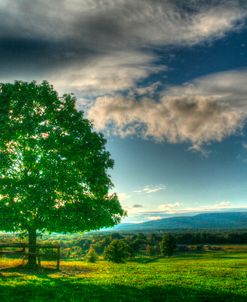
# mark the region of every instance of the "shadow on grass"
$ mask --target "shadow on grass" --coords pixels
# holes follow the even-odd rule
[[[213,257],[216,258],[224,259],[233,260],[239,260],[244,259],[242,260],[247,259],[242,256],[238,256],[232,255],[233,256],[220,255],[216,256],[218,257]]]
[[[116,283],[109,283],[102,281],[96,281],[86,278],[79,279],[73,278],[51,278],[48,274],[44,274],[42,279],[33,279],[27,280],[18,284],[18,279],[16,283],[6,283],[0,287],[0,302],[33,302],[50,301],[82,302],[86,301],[95,302],[134,302],[138,301],[145,302],[186,302],[184,301],[193,302],[247,302],[247,297],[235,294],[220,291],[220,289],[216,292],[202,289],[182,286],[168,285],[152,286],[138,285],[141,287],[133,286],[129,286]]]
[[[141,257],[135,257],[130,259],[128,262],[143,263],[143,264],[148,263],[156,262],[159,258],[160,260],[160,257],[155,257],[151,258],[143,257],[139,256]]]
[[[61,276],[73,276],[89,273],[95,270],[96,269],[89,268],[82,265],[78,265],[71,267],[61,266],[59,270],[57,268],[41,266],[42,267],[33,268],[33,269],[25,265],[19,265],[17,266],[1,268],[0,271],[0,278],[8,280],[14,277],[15,278],[23,278],[23,276],[27,275],[34,276],[37,278],[47,278],[49,275],[57,273],[61,274]],[[11,276],[7,276],[3,273],[11,273]]]
[[[58,271],[60,271],[55,268],[50,268],[44,267],[33,269],[27,266],[23,265],[20,265],[16,266],[4,268],[1,268],[0,271],[0,275],[5,272],[18,273],[28,275],[39,275],[40,273],[50,275],[48,274],[53,274]]]

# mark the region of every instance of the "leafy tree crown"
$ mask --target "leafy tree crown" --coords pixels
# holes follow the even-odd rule
[[[174,254],[176,247],[176,242],[175,237],[170,234],[165,234],[167,235],[164,235],[160,243],[160,245],[161,253],[165,256],[172,256]]]
[[[83,112],[76,110],[76,99],[71,93],[60,97],[50,84],[45,81],[40,84],[17,81],[14,83],[0,84],[0,229],[7,231],[14,231],[34,229],[38,230],[74,232],[100,228],[106,226],[111,226],[119,222],[124,212],[121,207],[116,194],[109,194],[112,184],[111,180],[107,170],[113,167],[113,161],[105,146],[106,142],[103,135],[94,131],[91,123],[83,116]]]
[[[105,259],[113,262],[120,263],[124,262],[130,255],[130,249],[128,245],[125,240],[121,239],[116,239],[112,241],[111,242],[105,249],[104,255]]]

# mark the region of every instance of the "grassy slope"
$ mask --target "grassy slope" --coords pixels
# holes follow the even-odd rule
[[[235,252],[219,252],[181,256],[156,260],[146,263],[142,263],[141,259],[123,264],[113,264],[101,261],[95,264],[89,264],[78,261],[62,261],[61,271],[57,272],[52,269],[51,263],[43,263],[48,267],[36,273],[12,267],[21,263],[17,260],[0,259],[0,302],[23,301],[98,301],[103,302],[139,301],[143,302],[148,301],[177,301],[204,302],[215,301],[219,302],[224,301],[247,301],[247,253]]]

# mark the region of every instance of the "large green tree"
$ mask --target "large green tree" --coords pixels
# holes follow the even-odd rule
[[[16,81],[15,83],[0,84],[0,229],[6,231],[28,231],[29,244],[34,246],[31,252],[35,252],[37,231],[67,232],[86,231],[116,224],[124,214],[116,194],[110,194],[112,183],[108,174],[108,169],[113,167],[113,161],[105,147],[106,141],[102,134],[93,131],[91,123],[83,116],[83,112],[76,110],[75,104],[76,100],[73,95],[66,95],[59,97],[57,93],[49,83],[45,81],[41,83]],[[29,264],[33,265],[36,261],[35,257],[29,256]]]

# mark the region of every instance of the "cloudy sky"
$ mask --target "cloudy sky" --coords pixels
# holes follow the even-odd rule
[[[115,160],[115,170],[110,172],[122,205],[130,212],[127,221],[138,221],[161,218],[170,215],[195,212],[240,209],[247,207],[247,74],[247,2],[239,0],[91,0],[0,0],[0,82],[17,80],[49,80],[60,93],[74,92],[78,99],[78,109],[84,110],[87,117],[92,120],[96,129],[103,132],[108,138],[107,147]]]

